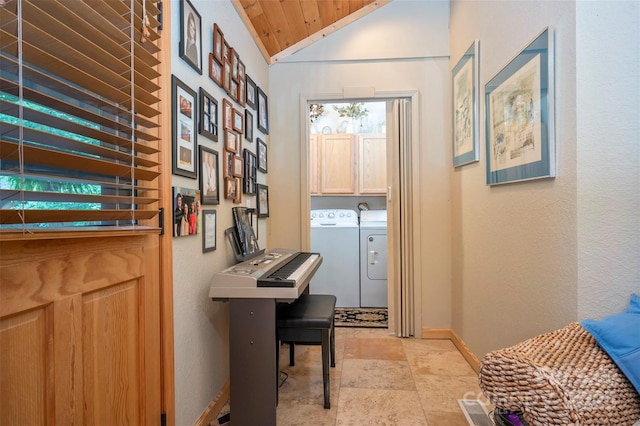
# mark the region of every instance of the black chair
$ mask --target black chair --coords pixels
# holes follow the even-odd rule
[[[295,348],[296,343],[322,346],[322,362],[324,393],[324,408],[330,409],[330,381],[329,366],[335,367],[335,349],[334,320],[336,300],[336,296],[332,295],[304,294],[292,303],[280,303],[277,308],[277,331],[276,335],[278,352],[280,346],[280,342],[289,344],[290,352],[290,366],[294,366]],[[277,371],[279,371],[279,352],[277,355]]]

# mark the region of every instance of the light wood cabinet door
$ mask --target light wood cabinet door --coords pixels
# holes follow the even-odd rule
[[[309,175],[310,195],[318,195],[319,191],[319,178],[318,155],[318,134],[311,134],[309,142],[309,169],[310,177]]]
[[[352,134],[331,134],[320,136],[320,144],[319,148],[320,160],[319,164],[320,170],[320,192],[323,194],[356,194],[356,157],[357,151],[356,136]]]
[[[387,181],[386,166],[386,134],[364,134],[360,136],[359,177],[359,194],[386,194]]]
[[[0,396],[0,423],[6,425],[159,425],[161,409],[160,314],[158,235],[141,236],[0,242]]]

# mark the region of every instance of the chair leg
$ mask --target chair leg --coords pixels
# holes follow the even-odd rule
[[[335,329],[332,321],[331,327],[330,330],[331,333],[330,338],[331,361],[331,367],[335,367],[335,332],[334,334]]]
[[[324,409],[330,409],[330,374],[329,369],[330,359],[330,338],[329,334],[331,329],[326,329],[322,331],[321,345],[322,347],[322,366],[323,374],[324,396]]]
[[[294,342],[289,342],[289,351],[290,361],[289,365],[291,366],[295,366],[295,349]]]

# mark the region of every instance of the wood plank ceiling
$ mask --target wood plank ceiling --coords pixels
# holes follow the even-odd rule
[[[392,0],[232,0],[234,5],[268,63],[273,64],[279,60],[343,27],[387,3]]]

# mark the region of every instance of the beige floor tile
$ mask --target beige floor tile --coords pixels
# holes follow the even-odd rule
[[[476,377],[470,376],[449,376],[426,375],[415,377],[416,387],[420,396],[425,412],[461,412],[457,399],[477,399],[481,394]]]
[[[383,360],[344,359],[341,380],[341,387],[356,388],[381,389],[410,390],[416,390],[415,384],[410,370],[407,361]]]
[[[366,338],[360,337],[354,337],[345,341],[344,350],[344,359],[367,359],[390,360],[407,360],[403,349],[401,340],[396,338],[392,339],[388,338],[382,338],[370,337]]]
[[[412,370],[415,375],[440,375],[449,376],[453,375],[466,376],[476,376],[476,373],[458,351],[454,349],[449,351],[442,350],[438,351],[433,351],[426,347],[422,352],[414,351],[407,354],[407,358]]]
[[[463,413],[461,412],[426,412],[426,417],[428,426],[468,426],[469,424],[466,419]]]
[[[421,408],[419,396],[415,391],[372,389],[341,388],[340,394],[336,424],[341,426],[352,425],[401,426],[405,425],[410,426],[427,425],[425,416]]]

